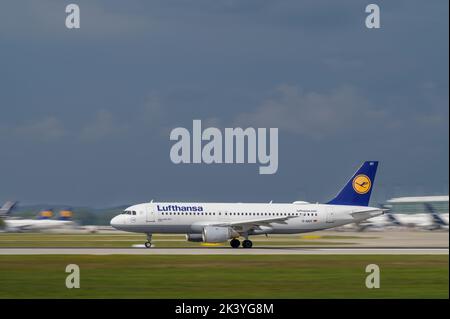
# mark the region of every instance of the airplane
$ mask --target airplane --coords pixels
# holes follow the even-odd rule
[[[363,231],[367,229],[382,229],[392,227],[400,227],[419,228],[427,230],[448,229],[448,214],[440,214],[436,212],[432,205],[428,203],[424,203],[426,213],[410,214],[401,214],[397,213],[395,214],[387,210],[384,215],[376,217],[355,226],[359,231]]]
[[[71,219],[71,215],[72,213],[68,210],[61,210],[59,219],[51,219],[53,212],[48,209],[40,212],[38,215],[37,219],[13,219],[11,218],[3,220],[5,226],[4,231],[9,232],[30,232],[45,231],[70,228],[75,227],[75,223]]]
[[[385,209],[368,206],[379,161],[366,161],[362,165],[334,198],[324,204],[296,201],[292,203],[207,203],[153,202],[134,205],[127,208],[120,214],[111,219],[110,225],[116,229],[131,232],[144,233],[148,236],[144,247],[151,248],[152,233],[186,234],[187,241],[195,242],[218,243],[229,241],[232,248],[237,248],[242,245],[238,237],[243,237],[242,248],[250,248],[254,245],[248,237],[252,235],[283,234],[289,234],[309,232],[326,229],[362,221],[383,214]]]
[[[424,203],[425,213],[407,214],[395,213],[397,214],[388,213],[384,216],[389,217],[388,222],[383,226],[396,226],[414,228],[418,228],[426,230],[448,229],[448,214],[438,214],[435,210],[432,205],[428,203]],[[373,222],[376,226],[377,220],[376,219],[368,222]]]

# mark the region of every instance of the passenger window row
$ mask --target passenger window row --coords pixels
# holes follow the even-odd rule
[[[303,216],[318,216],[318,214],[316,213],[302,213],[304,214],[298,213],[224,213],[224,215],[229,216],[227,215],[234,216]],[[216,215],[216,213],[200,212],[163,212],[160,214],[165,215],[195,215],[199,216],[210,215]],[[223,214],[219,212],[217,215],[221,215]]]

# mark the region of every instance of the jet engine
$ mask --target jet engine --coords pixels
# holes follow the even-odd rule
[[[211,226],[207,226],[203,228],[202,234],[202,238],[204,242],[211,243],[219,243],[227,241],[229,239],[240,236],[233,229],[229,227]]]
[[[192,242],[201,242],[203,241],[202,234],[186,234],[186,240]]]

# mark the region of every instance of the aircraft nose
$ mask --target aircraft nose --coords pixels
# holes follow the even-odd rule
[[[117,229],[121,226],[122,222],[121,223],[122,216],[118,215],[120,216],[115,216],[115,217],[111,219],[110,224],[113,227]]]

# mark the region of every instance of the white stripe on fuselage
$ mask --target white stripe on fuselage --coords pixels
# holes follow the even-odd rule
[[[362,219],[352,216],[351,213],[370,211],[370,218],[382,214],[382,210],[378,208],[358,206],[330,205],[322,204],[276,204],[246,203],[159,203],[155,202],[134,205],[124,210],[135,214],[122,214],[115,217],[111,222],[114,227],[125,231],[149,233],[201,233],[201,229],[207,225],[215,225],[220,224],[225,226],[229,223],[252,221],[257,225],[260,220],[259,233],[300,233],[335,227],[367,219],[367,215]],[[286,217],[286,221],[263,222],[267,219],[273,219],[278,217]],[[239,225],[232,225],[234,229],[239,232]]]

